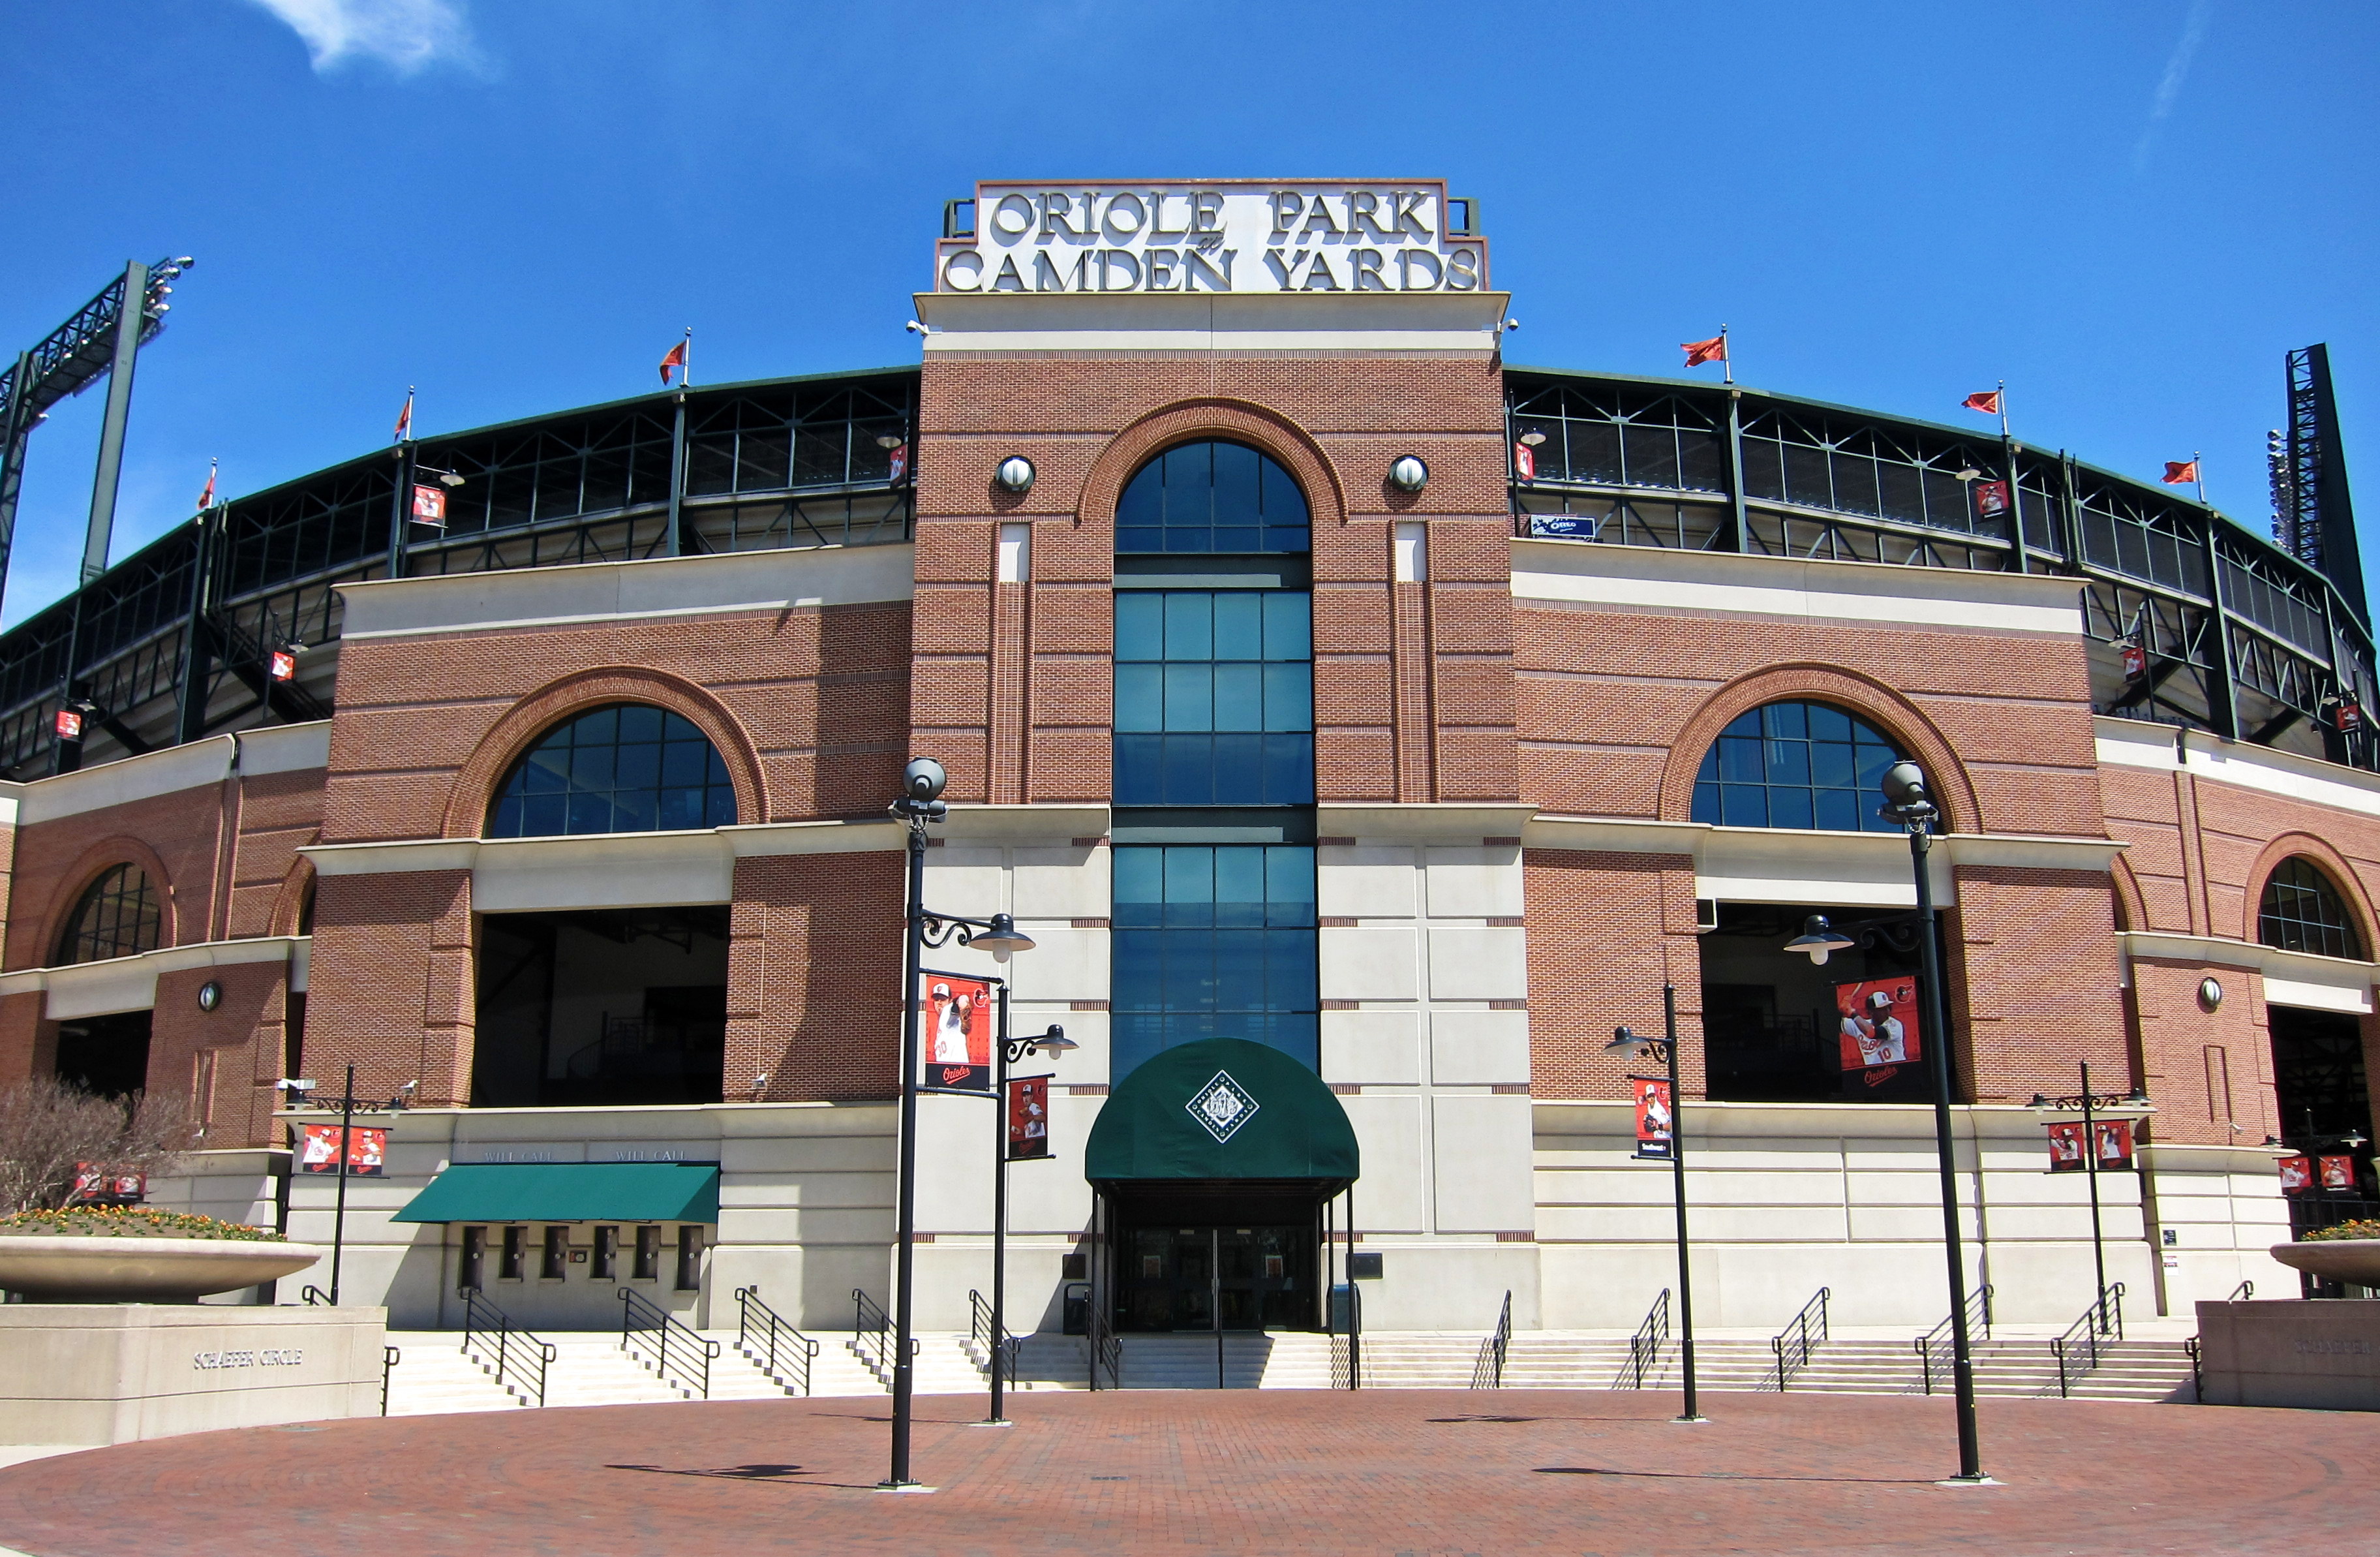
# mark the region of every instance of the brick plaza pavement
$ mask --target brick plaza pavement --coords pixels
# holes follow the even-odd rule
[[[1240,1552],[1439,1554],[1874,1553],[2338,1553],[2380,1551],[2380,1416],[2075,1402],[1987,1400],[1981,1405],[1985,1466],[2008,1486],[1946,1490],[1931,1481],[1955,1465],[1948,1403],[1922,1397],[1709,1394],[1709,1425],[1674,1426],[1665,1393],[1381,1391],[1028,1394],[1014,1399],[1014,1428],[973,1428],[974,1398],[921,1397],[915,1460],[934,1494],[893,1497],[868,1490],[884,1470],[886,1403],[879,1399],[633,1405],[351,1421],[194,1435],[35,1461],[0,1473],[0,1545],[45,1557],[746,1557],[774,1551],[942,1554]]]

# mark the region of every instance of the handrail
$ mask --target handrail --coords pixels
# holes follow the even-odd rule
[[[2242,1280],[2231,1292],[2226,1301],[2240,1302],[2252,1299],[2253,1288],[2252,1280]]]
[[[1361,1389],[1362,1308],[1361,1287],[1352,1279],[1344,1283],[1347,1298],[1348,1327],[1343,1336],[1335,1330],[1335,1312],[1328,1317],[1332,1354],[1331,1388]]]
[[[2120,1281],[2103,1288],[2095,1303],[2060,1335],[2050,1342],[2058,1368],[2060,1397],[2069,1397],[2072,1381],[2069,1373],[2087,1373],[2100,1366],[2101,1337],[2108,1336],[2117,1341],[2122,1340],[2121,1299],[2126,1289]],[[2081,1352],[2081,1358],[2070,1371],[2070,1346]]]
[[[548,1368],[559,1354],[552,1344],[513,1324],[508,1316],[477,1289],[466,1288],[460,1290],[465,1301],[465,1322],[460,1350],[470,1352],[475,1336],[484,1338],[492,1334],[496,1357],[495,1382],[504,1385],[509,1376],[519,1379],[534,1395],[537,1406],[545,1405]]]
[[[710,1364],[721,1353],[720,1344],[700,1336],[635,1288],[623,1286],[616,1295],[623,1307],[621,1348],[634,1357],[640,1348],[648,1353],[655,1374],[667,1381],[674,1373],[681,1386],[692,1383],[704,1400],[710,1399]]]
[[[2192,1403],[2203,1403],[2204,1393],[2203,1371],[2203,1344],[2201,1335],[2193,1334],[2183,1342],[2185,1352],[2191,1361],[2192,1380]]]
[[[330,1297],[321,1289],[310,1283],[301,1287],[301,1297],[306,1306],[330,1305]]]
[[[384,1417],[388,1415],[391,1377],[394,1367],[401,1361],[401,1349],[395,1346],[384,1344],[380,1415]]]
[[[1630,1342],[1630,1356],[1622,1377],[1628,1381],[1624,1387],[1633,1390],[1644,1389],[1645,1376],[1657,1363],[1659,1347],[1670,1335],[1670,1313],[1671,1291],[1665,1287],[1658,1295]]]
[[[1512,1293],[1509,1289],[1504,1295],[1500,1318],[1492,1333],[1482,1342],[1479,1355],[1475,1362],[1471,1387],[1500,1389],[1512,1332]]]
[[[995,1340],[990,1305],[976,1289],[970,1289],[968,1295],[971,1316],[970,1340],[984,1350],[987,1373],[1005,1361],[1005,1381],[1008,1387],[1014,1389],[1017,1354],[1021,1344],[1020,1338],[1002,1326],[1000,1334]]]
[[[1821,1287],[1802,1308],[1784,1330],[1769,1341],[1776,1361],[1777,1390],[1781,1393],[1787,1389],[1791,1374],[1807,1365],[1816,1346],[1824,1344],[1828,1337],[1828,1308],[1830,1288]]]
[[[790,1368],[797,1374],[803,1395],[812,1393],[812,1365],[820,1349],[820,1344],[787,1323],[759,1297],[757,1283],[735,1291],[739,1306],[738,1348],[748,1356],[753,1355],[752,1336],[756,1329],[765,1335],[766,1370],[772,1378],[781,1378],[781,1368]],[[781,1345],[784,1358],[781,1364]]]
[[[862,1289],[855,1288],[852,1294],[855,1305],[854,1347],[863,1364],[882,1373],[889,1390],[893,1370],[892,1354],[892,1323],[889,1314]],[[874,1356],[868,1354],[872,1343]]]
[[[1101,1306],[1095,1301],[1096,1290],[1087,1283],[1085,1332],[1087,1344],[1087,1382],[1090,1390],[1096,1392],[1099,1387],[1099,1373],[1106,1371],[1110,1390],[1120,1390],[1123,1351],[1120,1335],[1113,1329],[1111,1317],[1102,1312]]]
[[[1947,1317],[1912,1343],[1920,1358],[1925,1394],[1934,1393],[1937,1353],[1952,1343],[1954,1327],[1950,1319]],[[1968,1295],[1970,1331],[1979,1329],[1984,1338],[1989,1340],[1992,1327],[1991,1301],[1994,1288],[1987,1283]]]

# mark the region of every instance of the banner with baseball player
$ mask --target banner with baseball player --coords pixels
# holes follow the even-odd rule
[[[2128,1119],[2095,1120],[2093,1128],[2095,1138],[2097,1164],[2101,1172],[2133,1171],[2133,1123]]]
[[[2312,1188],[2313,1184],[2313,1163],[2306,1155],[2293,1154],[2281,1157],[2277,1161],[2281,1188],[2285,1194],[2301,1193]]]
[[[336,1125],[304,1125],[297,1161],[299,1172],[310,1174],[337,1174],[340,1165],[342,1127]],[[346,1173],[348,1176],[384,1176],[388,1130],[384,1128],[358,1126],[349,1131],[346,1145]]]
[[[1888,1079],[1898,1065],[1917,1062],[1922,1054],[1914,977],[1900,976],[1835,985],[1840,1049],[1840,1068],[1845,1072],[1864,1071],[1871,1085]]]
[[[2051,1173],[2080,1171],[2086,1169],[2084,1128],[2080,1121],[2050,1123],[2046,1127],[2049,1151],[2049,1166]]]
[[[923,1077],[920,1084],[928,1089],[990,1093],[992,1084],[997,980],[925,970],[921,976],[919,1008]]]
[[[1050,1153],[1049,1132],[1049,1077],[1014,1078],[1008,1082],[1006,1143],[1006,1156],[1011,1161],[1047,1158]]]
[[[2350,1155],[2323,1155],[2318,1158],[2318,1170],[2321,1186],[2326,1190],[2352,1191],[2358,1186],[2354,1158]]]
[[[1674,1112],[1669,1081],[1663,1078],[1631,1077],[1635,1099],[1636,1141],[1634,1158],[1670,1161],[1674,1149]]]

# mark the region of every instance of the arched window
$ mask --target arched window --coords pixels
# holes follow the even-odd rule
[[[1881,803],[1877,781],[1901,755],[1888,738],[1844,710],[1820,702],[1779,701],[1745,712],[1728,724],[1704,758],[1695,781],[1691,815],[1694,821],[1730,826],[1891,832],[1899,828],[1876,815]]]
[[[2356,960],[2365,956],[2362,938],[2350,908],[2327,875],[2312,859],[2300,855],[2287,859],[2274,871],[2265,886],[2260,904],[2258,929],[2261,943],[2289,950]]]
[[[486,836],[515,837],[698,829],[733,824],[737,819],[733,785],[722,760],[696,724],[674,712],[646,705],[614,704],[586,712],[552,729],[513,766],[491,806]]]
[[[1251,446],[1232,442],[1207,441],[1177,445],[1145,464],[1127,484],[1119,502],[1115,549],[1119,553],[1305,553],[1310,547],[1310,514],[1304,493],[1283,467]]]
[[[84,892],[69,916],[57,952],[58,965],[80,964],[144,953],[157,948],[163,921],[157,895],[145,871],[137,865],[126,862],[104,872]]]

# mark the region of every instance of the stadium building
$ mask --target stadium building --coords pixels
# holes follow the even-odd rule
[[[624,1287],[708,1326],[752,1284],[795,1322],[838,1330],[889,1292],[901,1016],[905,827],[886,811],[914,755],[947,765],[949,818],[929,827],[925,901],[951,915],[1008,914],[1036,946],[1003,962],[954,943],[927,955],[943,979],[1005,977],[1015,1033],[1061,1025],[1080,1048],[1049,1058],[1048,1159],[1011,1169],[1011,1322],[1050,1332],[1090,1310],[1126,1331],[1318,1328],[1355,1253],[1371,1328],[1484,1331],[1508,1293],[1520,1327],[1633,1327],[1673,1278],[1669,1171],[1639,1158],[1633,1061],[1612,1032],[1658,1033],[1674,987],[1703,1322],[1773,1326],[1826,1287],[1837,1323],[1927,1327],[1946,1313],[1929,1066],[1949,1063],[1970,1266],[2005,1320],[2070,1320],[2094,1295],[2088,1174],[2052,1174],[2034,1094],[2145,1092],[2132,1172],[2100,1174],[2106,1269],[2139,1311],[2291,1280],[2264,1248],[2367,1194],[2380,788],[2369,620],[2322,368],[2284,546],[2158,485],[2000,436],[1728,384],[1518,367],[1473,206],[1425,182],[987,185],[946,212],[911,367],[683,389],[407,443],[209,509],[0,638],[0,752],[8,821],[0,1065],[190,1097],[207,1150],[157,1195],[330,1238],[335,1186],[289,1151],[352,1071],[386,1171],[346,1183],[344,1287],[408,1328],[457,1324],[467,1287],[533,1328],[614,1325]],[[961,1088],[920,1100],[917,1308],[926,1328],[961,1330],[989,1277],[996,1108]],[[1910,855],[1876,787],[1896,758],[1920,761],[1945,816],[1931,859],[1952,1030],[1852,1052],[1845,1024],[1919,969]],[[2350,1158],[2350,1186],[2285,1198],[2277,1150]],[[1821,914],[1847,944],[1822,967],[1786,949]]]

